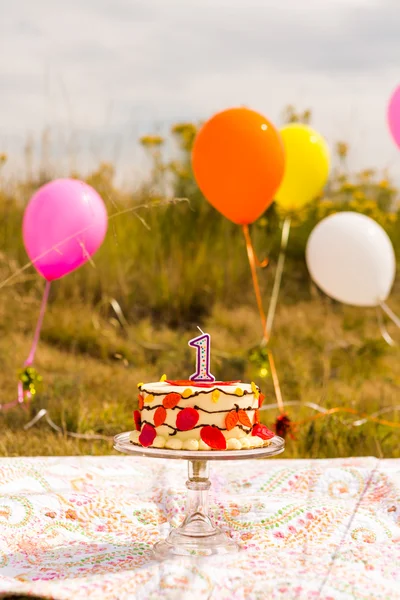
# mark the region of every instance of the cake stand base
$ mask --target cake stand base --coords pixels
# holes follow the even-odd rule
[[[155,557],[162,558],[177,556],[208,556],[216,554],[225,554],[238,551],[240,547],[223,532],[214,526],[208,514],[208,494],[211,484],[209,480],[209,463],[204,460],[188,460],[188,480],[186,484],[187,489],[186,516],[181,526],[172,530],[166,540],[158,543],[154,546]]]
[[[188,465],[187,496],[185,518],[181,526],[172,530],[166,539],[155,544],[153,550],[156,558],[163,559],[184,556],[200,557],[237,552],[240,547],[221,530],[215,527],[210,517],[208,504],[209,492],[211,485],[209,478],[209,460],[239,460],[271,456],[281,453],[284,449],[284,440],[277,436],[271,439],[268,447],[237,451],[180,451],[139,447],[129,443],[129,432],[115,436],[115,449],[128,454],[138,454],[142,456],[176,459],[188,459]]]
[[[153,550],[155,557],[161,560],[178,556],[187,556],[198,557],[233,553],[239,551],[239,546],[231,540],[220,530],[216,530],[214,534],[203,538],[197,537],[193,538],[180,535],[173,531],[165,541],[160,541],[154,545]]]

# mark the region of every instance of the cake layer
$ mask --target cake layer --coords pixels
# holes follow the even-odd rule
[[[132,432],[131,441],[140,445],[162,448],[197,450],[222,449],[237,449],[258,447],[268,443],[268,435],[263,435],[263,426],[259,424],[258,410],[263,400],[260,390],[254,383],[250,384],[238,382],[215,382],[211,384],[198,383],[190,381],[174,382],[161,381],[139,385],[139,411],[135,411],[136,432]]]

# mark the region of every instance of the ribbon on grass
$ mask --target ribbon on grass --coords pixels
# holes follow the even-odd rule
[[[286,415],[279,415],[275,422],[275,432],[285,438],[288,433],[293,439],[299,427],[311,422],[330,417],[336,414],[343,413],[352,415],[358,418],[351,422],[348,427],[360,427],[368,422],[372,422],[378,424],[394,429],[400,429],[400,422],[387,420],[380,418],[381,415],[400,411],[400,405],[385,407],[374,413],[369,414],[358,411],[350,407],[335,407],[327,409],[317,404],[313,403],[297,401],[288,401],[285,406],[294,406],[307,407],[318,412],[318,414],[296,421],[285,422]],[[263,411],[280,408],[277,403],[267,404],[263,406],[258,410]]]
[[[83,434],[69,431],[63,429],[56,424],[50,417],[46,409],[40,409],[33,419],[24,425],[24,430],[27,431],[43,419],[45,420],[52,429],[58,433],[72,437],[76,439],[80,439],[89,441],[92,440],[100,440],[109,441],[113,440],[113,436],[107,436],[99,434]]]

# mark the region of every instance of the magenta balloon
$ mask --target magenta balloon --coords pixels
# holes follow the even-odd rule
[[[23,240],[28,255],[37,270],[46,280],[50,281],[61,278],[83,265],[96,252],[103,242],[107,229],[107,211],[102,199],[94,189],[84,182],[72,179],[59,179],[48,183],[39,189],[32,197],[25,211],[23,222]]]
[[[400,84],[394,92],[390,100],[388,108],[388,121],[390,130],[396,144],[400,149]]]

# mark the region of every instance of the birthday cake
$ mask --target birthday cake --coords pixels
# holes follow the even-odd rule
[[[259,410],[264,398],[258,386],[238,381],[217,382],[210,372],[210,336],[201,331],[202,335],[189,341],[189,345],[197,350],[196,371],[189,380],[169,381],[164,374],[159,382],[145,384],[139,383],[138,410],[134,411],[135,430],[130,433],[130,442],[143,447],[164,448],[174,450],[237,450],[253,448],[269,445],[269,441],[275,434],[259,421]]]
[[[139,385],[139,407],[134,412],[135,429],[130,435],[131,443],[147,447],[181,450],[236,450],[254,448],[269,445],[269,441],[275,434],[259,422],[259,410],[264,398],[259,389],[254,383],[249,384],[238,381],[224,382],[198,382],[191,380],[184,381],[163,381]]]

